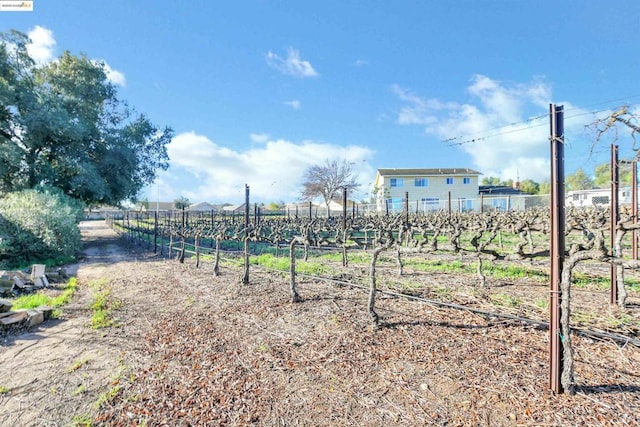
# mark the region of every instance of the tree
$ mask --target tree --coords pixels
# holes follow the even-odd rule
[[[190,200],[184,196],[182,196],[174,200],[174,205],[176,209],[181,210],[185,209],[191,205]]]
[[[594,183],[593,179],[586,174],[582,168],[579,168],[572,174],[567,175],[566,180],[566,185],[568,190],[584,190],[593,188]]]
[[[502,185],[501,182],[500,178],[496,177],[484,177],[483,179],[482,177],[481,185],[488,185],[495,186]]]
[[[353,164],[343,160],[341,162],[337,160],[327,161],[322,165],[313,165],[304,173],[303,188],[300,199],[308,201],[318,197],[323,197],[328,212],[330,202],[338,197],[338,193],[341,188],[345,188],[349,191],[359,188],[360,184],[357,183],[353,174]]]
[[[128,199],[133,200],[142,188],[154,180],[157,170],[169,167],[166,147],[173,135],[171,128],[158,129],[143,114],[137,114],[118,98],[115,86],[108,81],[104,64],[65,52],[55,61],[43,66],[37,66],[27,52],[28,36],[16,31],[0,34],[0,191],[8,192],[48,185],[60,188],[65,194],[90,204],[117,204]]]
[[[609,188],[611,181],[611,175],[610,162],[609,162],[598,165],[595,169],[595,173],[594,186],[598,188]],[[620,162],[618,171],[619,173],[619,183],[623,185],[630,185],[632,178],[630,164],[626,162]]]
[[[526,193],[533,194],[538,194],[539,192],[540,184],[530,179],[524,179],[520,184],[520,190]]]
[[[550,194],[551,188],[551,186],[550,181],[546,180],[548,181],[544,181],[539,184],[539,189],[538,194],[542,195],[549,194]]]

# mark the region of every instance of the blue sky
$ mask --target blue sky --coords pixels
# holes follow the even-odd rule
[[[112,0],[106,1],[34,0],[34,12],[1,12],[0,31],[16,29],[32,35],[32,53],[45,63],[67,50],[106,62],[121,97],[159,126],[170,125],[177,135],[169,146],[171,165],[141,197],[171,201],[182,195],[194,202],[235,203],[243,200],[245,183],[251,186],[252,201],[296,201],[304,172],[308,166],[336,158],[352,162],[362,187],[356,199],[367,197],[378,168],[470,167],[488,176],[543,181],[549,177],[549,103],[566,106],[566,173],[581,167],[591,174],[596,164],[609,160],[609,140],[590,151],[595,133],[584,126],[625,104],[639,111],[640,96],[639,23],[640,1],[626,0],[610,3],[599,1],[461,1],[214,1]],[[620,134],[621,157],[630,154],[631,137]]]

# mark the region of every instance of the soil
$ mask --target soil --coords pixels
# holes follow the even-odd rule
[[[373,329],[366,308],[367,294],[360,289],[324,280],[297,278],[301,303],[290,303],[289,276],[252,267],[249,284],[241,284],[242,268],[223,261],[220,276],[214,278],[212,264],[204,260],[198,268],[191,258],[182,264],[128,244],[100,221],[80,224],[85,244],[83,257],[75,270],[80,285],[72,303],[64,307],[62,316],[27,332],[3,338],[0,350],[0,426],[120,425],[337,426],[509,426],[640,425],[640,348],[611,341],[574,336],[576,395],[554,395],[548,388],[548,331],[519,322],[443,308],[389,295],[380,295],[375,306],[382,320],[380,329]],[[491,279],[489,288],[478,291],[472,276],[408,272],[404,280],[432,286],[419,296],[448,300],[443,288],[457,289],[457,304],[467,295],[469,304],[481,305],[497,294],[515,294],[529,302],[514,309],[531,306],[528,315],[536,312],[534,301],[549,294],[542,283],[526,279],[504,283]],[[92,304],[96,293],[108,292],[114,326],[91,329]],[[584,313],[598,312],[615,317],[597,292],[577,292],[577,304]],[[637,324],[637,306],[625,314],[633,319],[630,328]],[[345,269],[345,275],[358,273],[358,267]]]

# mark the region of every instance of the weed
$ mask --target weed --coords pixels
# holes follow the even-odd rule
[[[61,294],[55,297],[48,296],[40,292],[28,295],[24,295],[17,298],[13,301],[13,309],[30,309],[46,305],[54,308],[63,306],[70,301],[78,286],[76,278],[69,279],[68,283],[64,286]],[[58,317],[60,313],[57,309],[53,314],[53,317]]]
[[[104,281],[98,281],[91,284],[94,291],[93,301],[91,307],[93,311],[91,322],[91,327],[94,329],[98,329],[110,327],[116,325],[116,319],[112,317],[112,311],[120,307],[122,304],[111,296],[111,288],[106,285]]]
[[[452,291],[450,288],[443,286],[436,286],[432,288],[431,289],[431,293],[432,292],[437,296],[442,299],[447,299],[452,295]]]
[[[72,420],[72,424],[70,424],[74,427],[90,427],[92,426],[92,422],[91,418],[87,415],[75,415]]]
[[[68,373],[76,371],[79,369],[89,361],[89,357],[85,357],[76,361],[69,367],[66,370]]]
[[[72,392],[72,396],[78,396],[86,392],[87,390],[87,389],[86,385],[82,384],[81,384]]]
[[[522,300],[520,298],[516,297],[506,294],[502,293],[498,293],[490,296],[490,299],[496,304],[502,306],[514,308],[519,306],[522,304]]]
[[[0,385],[0,395],[4,395],[9,393],[9,388],[6,386],[2,385],[1,387]]]
[[[549,307],[549,303],[548,299],[539,299],[534,302],[535,306],[540,308],[543,309],[548,309]]]
[[[114,399],[121,389],[121,385],[115,385],[105,392],[101,394],[100,395],[96,403],[95,404],[96,408],[100,408],[107,403],[111,402]]]

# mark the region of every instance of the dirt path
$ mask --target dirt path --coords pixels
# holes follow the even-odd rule
[[[38,327],[20,335],[5,337],[0,345],[0,385],[6,392],[0,395],[0,426],[53,426],[74,424],[89,418],[96,409],[95,405],[101,393],[108,389],[112,376],[117,375],[121,356],[117,338],[106,339],[104,332],[90,328],[92,292],[89,285],[92,281],[114,274],[131,263],[125,262],[130,255],[120,246],[118,236],[102,222],[92,222],[80,223],[84,246],[80,264],[69,266],[68,273],[77,276],[80,285],[72,303],[64,307],[61,319],[48,321]]]

